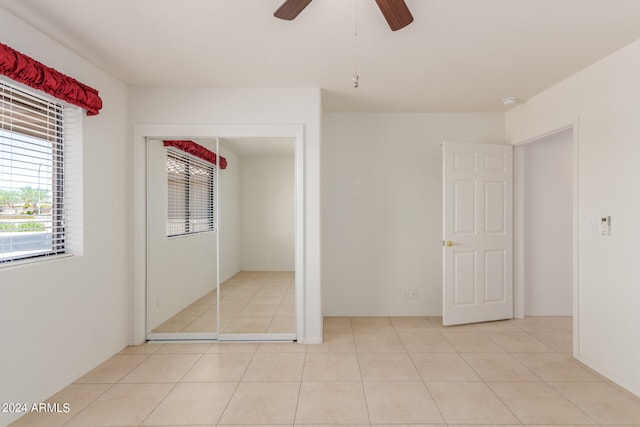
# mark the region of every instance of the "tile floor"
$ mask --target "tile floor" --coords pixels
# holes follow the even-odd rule
[[[242,343],[148,344],[136,347],[128,347],[51,398],[50,402],[69,403],[72,410],[68,414],[29,415],[17,421],[13,426],[80,427],[103,426],[217,426],[264,425],[279,426],[324,425],[376,426],[391,425],[494,425],[511,426],[640,425],[640,400],[571,358],[571,319],[558,317],[532,318],[444,328],[440,318],[408,317],[404,318],[325,318],[325,343],[318,346],[290,343]]]
[[[295,297],[294,272],[282,271],[275,272],[263,271],[242,271],[221,284],[220,305],[220,333],[295,333]],[[152,330],[153,333],[195,332],[218,332],[217,323],[216,290],[213,290]]]

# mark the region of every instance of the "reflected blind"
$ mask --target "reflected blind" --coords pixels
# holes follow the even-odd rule
[[[37,256],[65,253],[64,175],[63,160],[63,120],[64,108],[61,104],[30,93],[0,81],[0,263]]]
[[[215,182],[216,166],[210,163],[174,148],[167,147],[167,197],[168,201],[167,222],[167,236],[174,236],[215,230]]]

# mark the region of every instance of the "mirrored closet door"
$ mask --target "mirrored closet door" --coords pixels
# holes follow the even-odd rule
[[[147,139],[147,338],[151,340],[201,339],[238,340],[292,340],[296,337],[295,258],[295,138],[200,138],[167,140]],[[199,157],[197,146],[217,155],[211,164]],[[195,144],[196,151],[189,152],[186,142]]]
[[[220,339],[241,339],[270,337],[286,339],[295,335],[295,138],[220,138],[220,149],[236,167],[228,173],[220,174],[220,207],[226,205],[233,208],[221,212],[220,255],[221,286],[220,291]]]
[[[206,160],[190,153],[186,140],[165,140],[148,139],[147,144],[147,330],[149,339],[214,339],[217,335],[218,302],[217,289],[217,227],[215,203],[218,167]],[[218,141],[214,139],[193,141],[192,147],[203,147],[214,153]],[[181,148],[179,141],[185,141]]]

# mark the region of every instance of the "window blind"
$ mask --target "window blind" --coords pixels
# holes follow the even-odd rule
[[[174,236],[215,230],[215,182],[216,166],[196,157],[171,147],[167,147],[167,196],[168,200],[167,223],[167,236]]]
[[[64,253],[65,247],[64,178],[63,157],[63,131],[64,107],[60,104],[22,90],[0,81],[0,263],[31,257]]]

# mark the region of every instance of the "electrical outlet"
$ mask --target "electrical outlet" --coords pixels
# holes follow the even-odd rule
[[[402,292],[402,299],[405,300],[417,299],[418,295],[417,288],[413,288],[409,289],[404,289]]]

